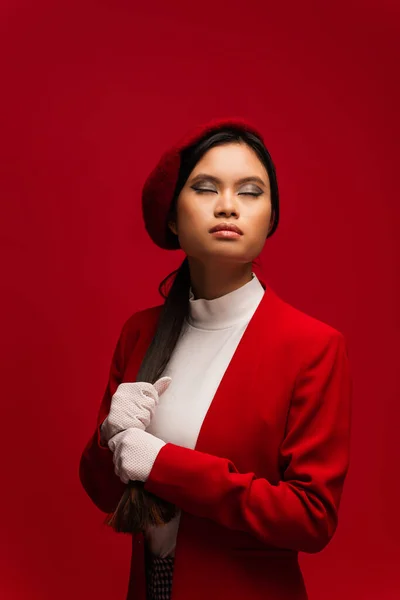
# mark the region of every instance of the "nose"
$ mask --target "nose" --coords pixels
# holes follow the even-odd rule
[[[239,212],[237,204],[233,194],[227,193],[223,194],[219,194],[217,199],[215,207],[215,215],[223,215],[225,216],[233,214],[237,216]]]

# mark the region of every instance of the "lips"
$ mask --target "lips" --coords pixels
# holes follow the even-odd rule
[[[222,230],[228,231],[232,231],[237,233],[241,235],[243,235],[243,233],[241,229],[237,226],[232,223],[220,223],[209,230],[209,233],[213,233],[219,231],[224,231]]]

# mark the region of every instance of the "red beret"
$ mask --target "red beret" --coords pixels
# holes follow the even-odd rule
[[[187,133],[175,144],[171,148],[164,152],[159,161],[147,178],[142,189],[142,212],[146,230],[155,244],[164,249],[179,249],[179,241],[171,242],[167,237],[167,218],[177,183],[180,166],[180,152],[213,131],[229,126],[238,127],[256,135],[264,142],[262,135],[254,126],[244,119],[234,117],[225,119],[213,119],[204,124],[198,125]]]

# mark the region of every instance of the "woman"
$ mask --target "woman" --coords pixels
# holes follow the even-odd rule
[[[339,504],[349,463],[352,382],[343,333],[286,303],[253,270],[253,264],[279,222],[279,197],[274,165],[259,131],[244,119],[224,119],[199,126],[164,154],[144,184],[142,200],[145,226],[154,243],[165,249],[182,249],[186,254],[163,304],[134,313],[124,325],[114,353],[109,380],[99,411],[96,430],[82,453],[79,478],[92,501],[106,513],[115,512],[130,482],[139,482],[159,506],[175,508],[161,525],[148,524],[132,535],[131,571],[127,599],[204,600],[224,597],[272,600],[306,600],[307,594],[298,560],[298,552],[318,553],[327,545],[337,528]]]

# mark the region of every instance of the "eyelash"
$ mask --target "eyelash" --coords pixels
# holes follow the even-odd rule
[[[202,189],[193,187],[192,189],[195,191],[199,193],[209,192],[214,193],[214,190]],[[261,196],[262,192],[258,193],[256,193],[242,192],[242,193],[238,195],[249,195],[255,197]]]

